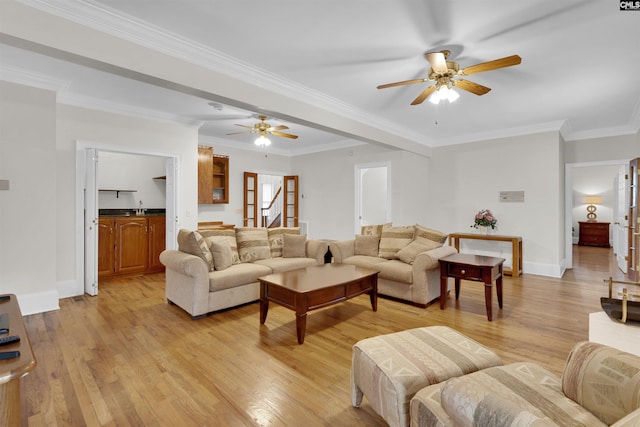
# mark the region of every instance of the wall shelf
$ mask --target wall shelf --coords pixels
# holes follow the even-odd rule
[[[128,193],[137,192],[137,190],[133,190],[115,189],[100,189],[97,191],[102,192],[115,192],[116,194],[116,198],[118,198],[119,197],[119,193],[124,192]]]

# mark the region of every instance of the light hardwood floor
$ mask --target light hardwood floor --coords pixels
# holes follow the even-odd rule
[[[258,302],[215,314],[195,322],[180,308],[167,304],[164,295],[164,273],[101,283],[98,297],[85,296],[61,300],[59,311],[27,316],[25,321],[38,364],[34,371],[22,380],[23,420],[30,426],[136,426],[151,425],[184,426],[386,426],[365,400],[360,409],[351,408],[349,376],[352,344],[367,337],[428,325],[447,325],[495,350],[505,363],[529,359],[560,375],[567,354],[576,342],[588,339],[588,313],[600,310],[599,298],[608,292],[603,280],[611,275],[624,280],[609,249],[575,247],[574,266],[561,280],[533,275],[504,279],[504,308],[500,311],[494,294],[494,321],[486,321],[482,284],[463,282],[459,302],[450,295],[445,311],[436,303],[424,309],[380,297],[377,312],[373,313],[366,295],[309,314],[304,345],[297,345],[294,312],[271,303],[266,323],[260,326]]]

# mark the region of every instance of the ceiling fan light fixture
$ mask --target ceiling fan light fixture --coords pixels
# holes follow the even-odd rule
[[[254,143],[258,146],[261,147],[266,147],[270,145],[271,143],[271,141],[263,134],[262,134],[258,136]]]

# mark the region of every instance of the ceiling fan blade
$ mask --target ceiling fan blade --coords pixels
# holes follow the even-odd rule
[[[415,79],[403,81],[396,82],[377,86],[377,89],[382,89],[386,88],[412,84],[425,82],[429,80],[425,78],[422,79]]]
[[[253,128],[255,127],[246,125],[240,124],[236,124],[234,125],[250,129],[255,129]]]
[[[289,138],[293,139],[297,139],[299,137],[296,135],[289,134],[278,132],[270,132],[272,135]]]
[[[485,86],[463,79],[459,79],[452,82],[454,86],[459,88],[470,92],[475,94],[479,96],[488,93],[491,89]]]
[[[283,125],[279,125],[277,126],[273,126],[268,129],[267,128],[267,132],[269,132],[281,130],[289,129],[287,126]]]
[[[411,104],[412,105],[416,105],[421,104],[435,89],[436,87],[437,86],[433,85],[428,87],[416,98],[414,100]]]
[[[458,73],[461,75],[469,75],[488,71],[511,66],[517,65],[521,63],[521,57],[517,55],[513,55],[511,56],[502,58],[491,61],[470,66],[463,69]]]
[[[248,131],[246,132],[242,132],[228,133],[225,135],[232,135],[245,134],[249,134],[253,133],[252,131]]]
[[[441,52],[430,52],[425,54],[425,56],[432,68],[436,73],[444,73],[448,71],[448,67],[447,67],[445,55]]]

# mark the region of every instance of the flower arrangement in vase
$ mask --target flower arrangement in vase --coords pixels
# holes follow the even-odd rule
[[[490,228],[494,231],[497,227],[497,219],[489,209],[483,209],[476,214],[474,218],[474,224],[470,226],[473,228],[482,230],[486,232]]]

